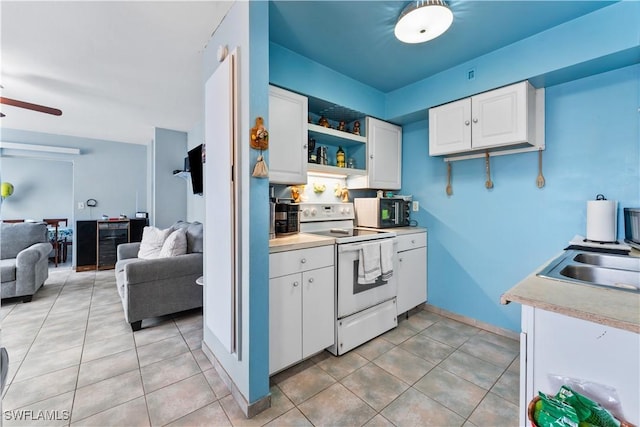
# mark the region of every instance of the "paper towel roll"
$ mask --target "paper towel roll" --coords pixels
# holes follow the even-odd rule
[[[615,242],[617,233],[617,202],[610,200],[596,200],[587,202],[587,220],[586,239],[591,241],[602,242]]]

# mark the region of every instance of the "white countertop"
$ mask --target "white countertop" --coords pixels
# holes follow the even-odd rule
[[[334,244],[335,242],[335,238],[305,233],[298,233],[288,236],[278,237],[269,240],[269,253],[274,253],[293,250],[303,249]]]
[[[640,294],[624,291],[574,283],[535,276],[536,273],[546,266],[549,262],[510,289],[501,296],[501,303],[506,304],[514,302],[613,327],[634,332],[640,334]]]

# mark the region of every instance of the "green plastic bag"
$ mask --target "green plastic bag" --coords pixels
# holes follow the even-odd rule
[[[620,422],[612,416],[610,412],[597,403],[565,386],[562,386],[559,391],[555,396],[557,400],[568,404],[574,408],[580,422],[580,427],[586,427],[590,425],[600,427],[620,427]]]
[[[554,397],[550,397],[539,391],[539,395],[542,404],[537,408],[534,417],[536,424],[540,427],[578,427],[579,421],[578,417],[574,408],[568,404],[558,400]]]

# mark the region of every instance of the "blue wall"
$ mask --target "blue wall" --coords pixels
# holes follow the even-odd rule
[[[358,83],[350,89],[348,78],[274,44],[270,48],[270,81],[286,88],[334,102],[376,116],[383,109],[382,119],[403,122],[403,194],[412,194],[422,208],[411,216],[428,229],[428,302],[444,309],[507,329],[519,330],[520,309],[517,305],[503,306],[499,304],[500,295],[563,249],[574,235],[585,233],[586,201],[602,193],[622,206],[640,206],[638,102],[640,98],[640,72],[638,64],[640,56],[640,26],[636,25],[640,2],[622,2],[607,7],[388,94],[379,93]],[[495,189],[484,189],[485,171],[483,159],[453,162],[453,197],[445,196],[446,166],[441,157],[429,158],[427,108],[524,79],[532,79],[540,86],[546,86],[546,149],[544,153],[544,169],[547,185],[542,189],[536,188],[537,152],[492,158],[492,170]],[[480,71],[472,83],[459,81],[470,64]],[[597,21],[611,30],[596,36],[592,30]],[[334,79],[339,85],[329,84]]]
[[[584,235],[586,228],[586,201],[601,193],[619,202],[619,208],[640,205],[640,145],[637,107],[640,93],[640,64],[555,86],[546,89],[546,149],[543,155],[543,170],[547,185],[541,189],[536,188],[537,153],[527,153],[493,158],[491,168],[494,189],[484,189],[484,159],[453,162],[453,196],[445,195],[446,166],[441,157],[428,157],[428,121],[414,122],[403,127],[403,193],[411,194],[420,202],[421,210],[412,216],[429,229],[428,268],[429,303],[444,309],[512,330],[519,330],[520,307],[499,305],[500,295],[563,249],[576,234]],[[619,236],[623,233],[621,215],[619,215]]]

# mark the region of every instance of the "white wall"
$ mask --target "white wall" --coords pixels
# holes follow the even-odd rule
[[[153,213],[151,223],[160,228],[167,228],[177,221],[186,219],[187,215],[186,201],[187,193],[187,184],[184,179],[173,176],[173,170],[182,170],[184,165],[184,158],[187,154],[187,133],[165,129],[156,128],[153,151]]]

